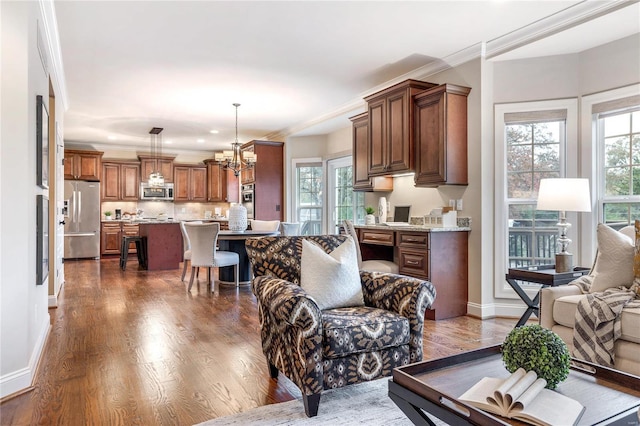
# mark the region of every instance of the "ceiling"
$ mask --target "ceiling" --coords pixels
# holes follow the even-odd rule
[[[638,1],[381,1],[55,1],[68,104],[64,119],[64,138],[67,143],[117,147],[122,149],[149,148],[149,129],[162,126],[165,150],[215,151],[228,148],[235,137],[235,102],[242,104],[238,110],[239,142],[285,134],[296,135],[322,134],[350,124],[347,117],[365,109],[362,97],[399,78],[460,56],[462,52],[486,52],[487,59],[501,60],[574,53],[640,32],[640,14]]]

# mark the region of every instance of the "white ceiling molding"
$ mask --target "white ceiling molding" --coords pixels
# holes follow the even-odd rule
[[[487,42],[485,57],[489,59],[531,43],[553,35],[572,28],[625,7],[638,3],[640,0],[613,0],[609,1],[584,1],[548,17],[535,22],[510,33]]]
[[[68,96],[64,71],[64,67],[63,63],[56,16],[53,0],[40,0],[39,4],[41,12],[48,51],[53,66],[49,67],[50,76],[55,92],[56,99],[60,100],[65,111],[68,109]]]
[[[436,60],[421,67],[387,81],[366,91],[361,93],[358,98],[344,104],[330,112],[305,122],[274,132],[268,134],[264,137],[268,138],[294,135],[306,129],[320,124],[324,122],[341,118],[345,116],[358,114],[366,110],[366,105],[364,98],[368,96],[409,79],[424,80],[433,75],[480,57],[484,51],[484,43],[478,43],[467,48],[461,50],[442,59]],[[349,125],[346,121],[342,127]]]

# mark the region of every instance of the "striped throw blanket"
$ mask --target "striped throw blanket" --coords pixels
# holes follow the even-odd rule
[[[621,287],[611,288],[602,292],[588,293],[588,286],[583,282],[575,283],[587,295],[578,302],[573,338],[574,357],[582,359],[601,365],[612,366],[614,362],[614,342],[622,335],[620,316],[624,307],[640,307],[637,290],[638,284],[634,284],[631,288]]]

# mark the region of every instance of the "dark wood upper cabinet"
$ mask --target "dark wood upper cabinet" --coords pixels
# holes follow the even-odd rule
[[[468,185],[467,158],[467,98],[471,88],[450,84],[443,84],[419,94],[414,97],[415,111],[415,148],[416,152],[414,181],[416,186],[432,187],[444,184],[457,185]]]
[[[64,179],[71,180],[100,181],[101,165],[101,160],[103,152],[96,151],[74,150],[65,150],[64,167]]]
[[[207,201],[212,202],[224,202],[235,203],[239,202],[239,178],[235,176],[233,171],[225,168],[213,159],[208,159],[203,162],[207,165]]]
[[[174,202],[187,201],[207,201],[207,166],[175,165],[173,170],[174,186]]]
[[[102,161],[102,201],[139,201],[140,164],[136,162],[110,161]]]
[[[413,124],[413,96],[437,85],[432,83],[414,80],[407,80],[364,98],[368,105],[368,146],[369,150],[367,163],[369,176],[382,176],[413,171],[414,167]]]
[[[353,165],[353,191],[393,191],[393,179],[390,177],[370,177],[368,173],[368,166],[367,161],[369,149],[368,130],[368,113],[363,113],[350,118],[352,122],[353,136],[353,153],[352,157]]]
[[[141,182],[148,182],[149,176],[153,171],[160,171],[164,178],[165,182],[174,182],[174,177],[173,175],[174,171],[173,162],[176,157],[168,156],[156,157],[149,155],[137,155],[141,163]]]

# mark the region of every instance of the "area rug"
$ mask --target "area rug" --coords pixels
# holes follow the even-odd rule
[[[306,417],[302,400],[296,400],[254,408],[243,413],[217,418],[200,424],[197,426],[224,426],[257,425],[263,426],[334,425],[347,426],[364,424],[369,425],[379,425],[412,426],[411,422],[388,396],[388,378],[344,387],[323,392],[321,398],[317,417],[310,418]],[[438,426],[446,423],[437,422]]]

